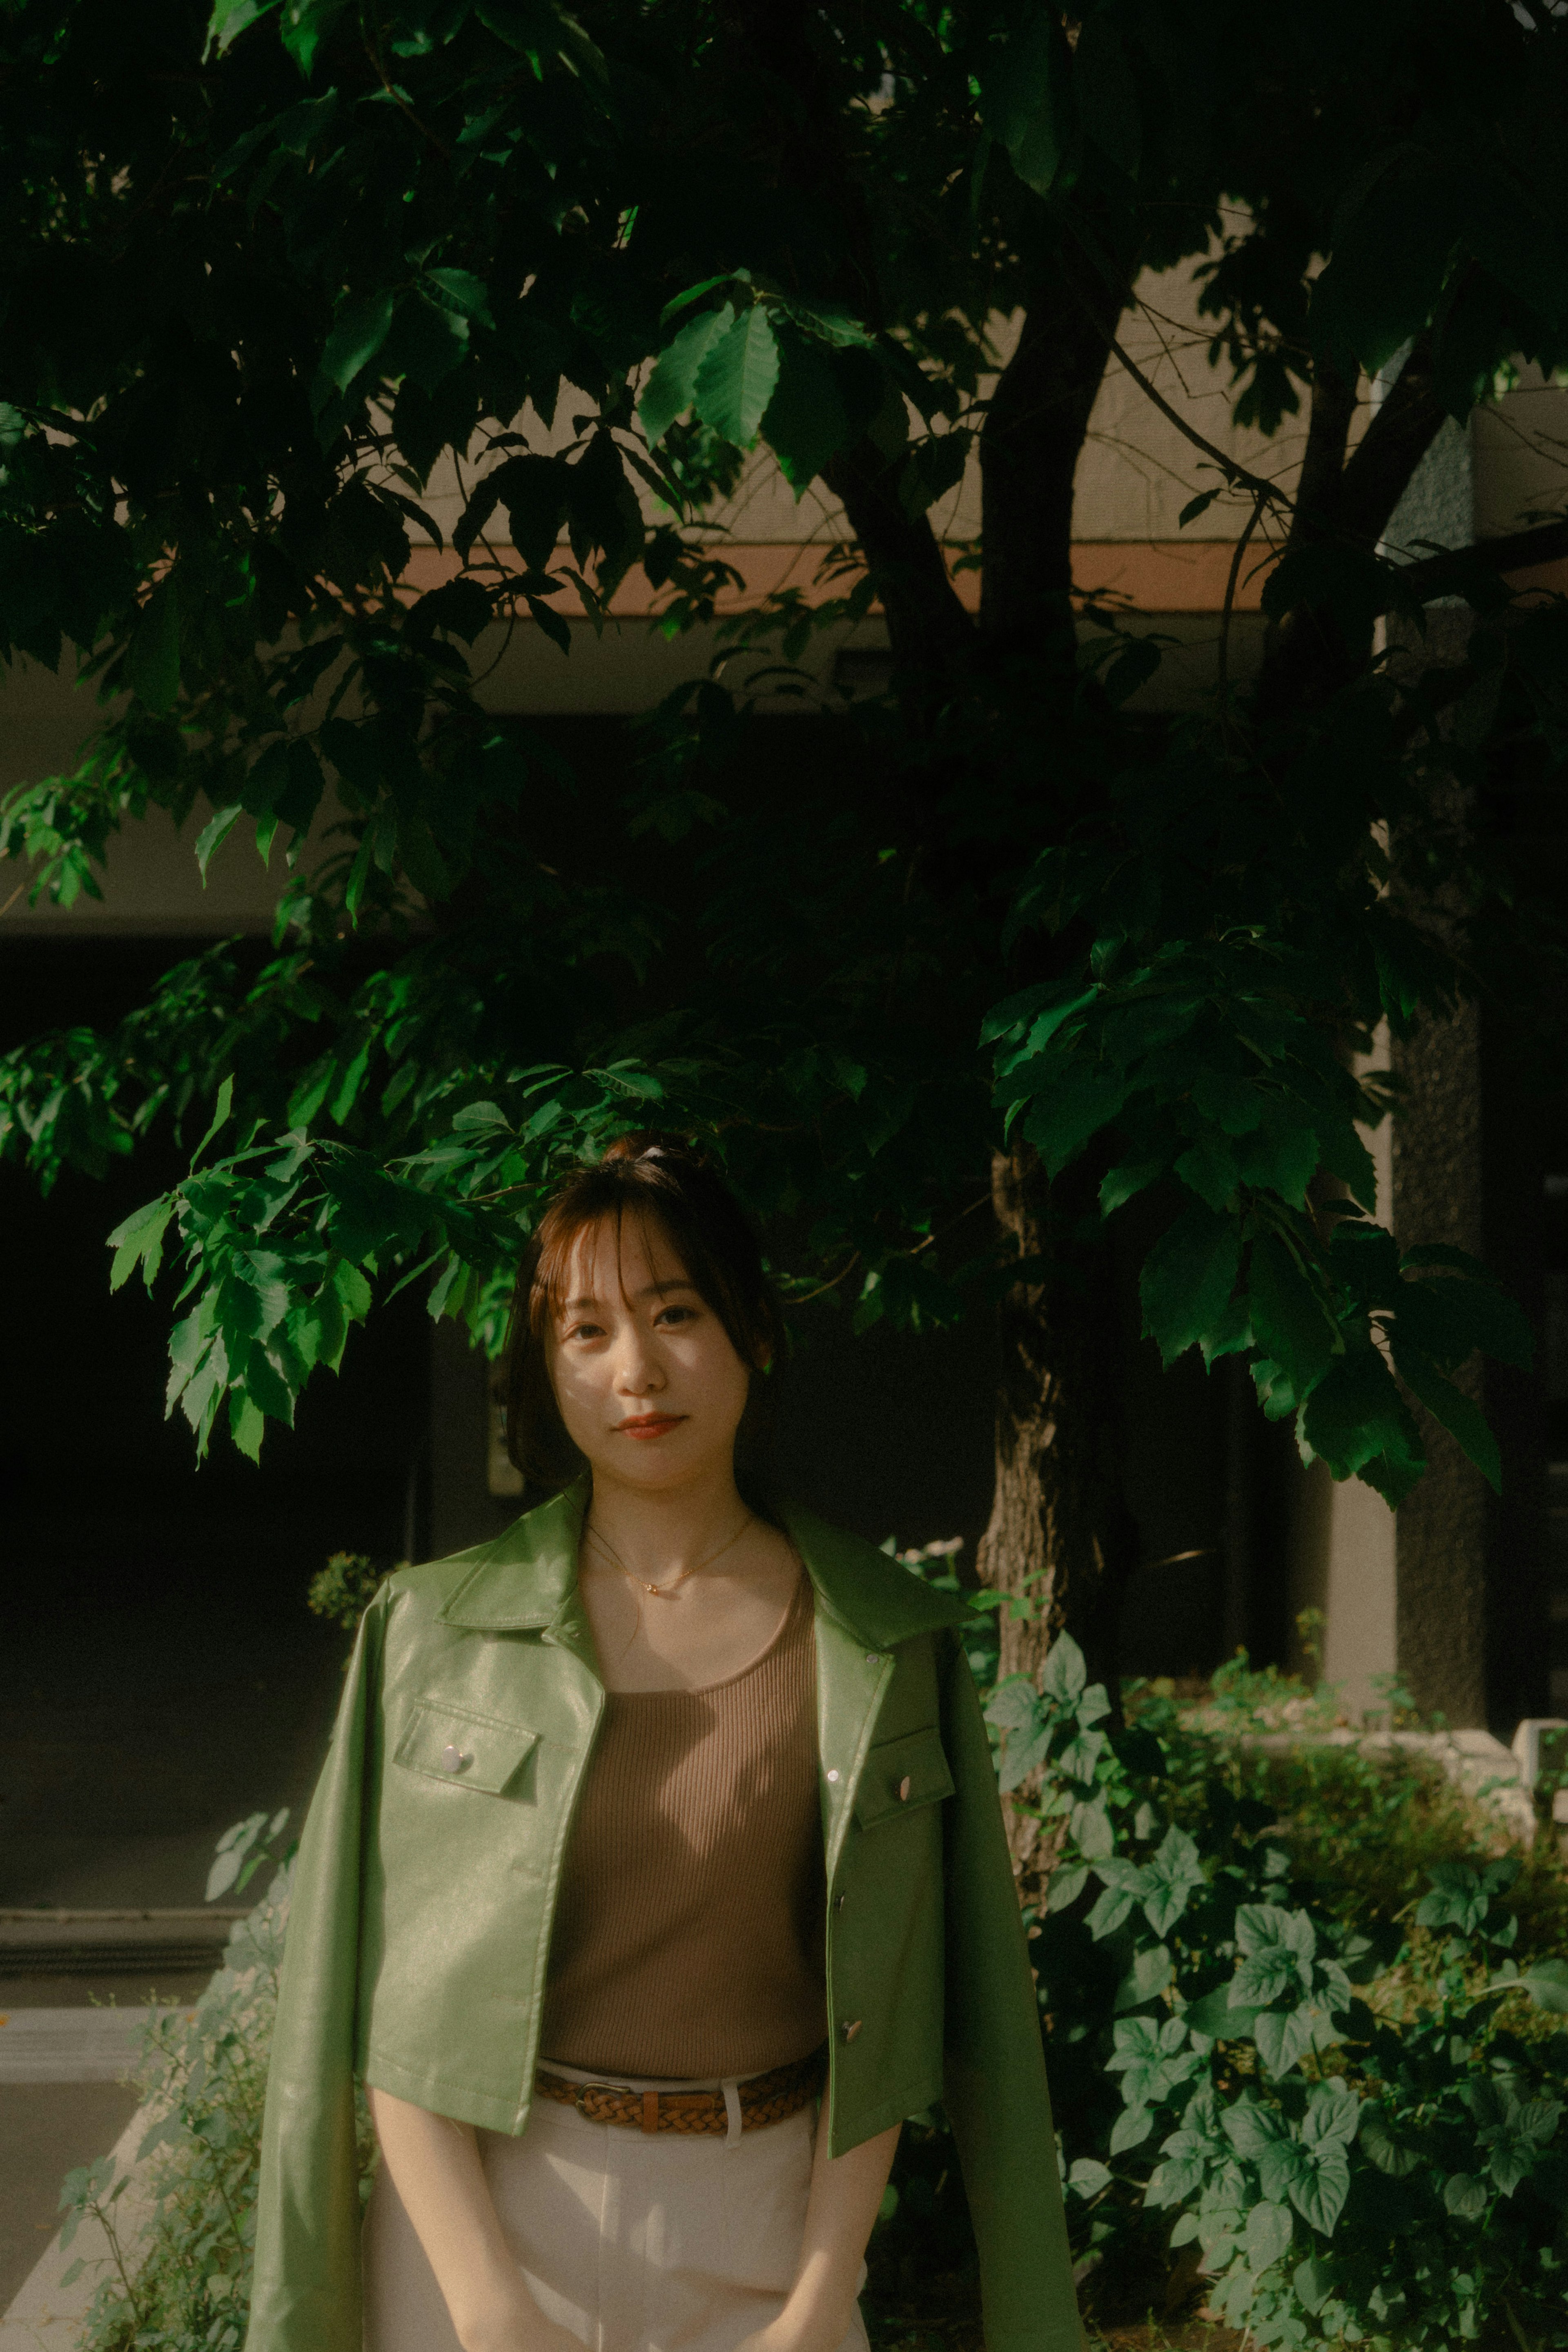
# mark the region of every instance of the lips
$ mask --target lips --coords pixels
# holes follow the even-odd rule
[[[648,1415],[627,1420],[616,1425],[616,1433],[642,1440],[657,1438],[678,1427],[685,1419],[685,1415]]]

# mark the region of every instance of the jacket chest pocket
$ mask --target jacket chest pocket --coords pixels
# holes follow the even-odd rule
[[[868,1753],[855,1800],[854,1819],[862,1830],[908,1815],[953,1795],[955,1785],[937,1728],[934,1725],[873,1747]]]
[[[495,1796],[522,1795],[526,1765],[538,1743],[539,1735],[532,1729],[430,1698],[418,1699],[392,1759],[396,1766],[453,1786]]]

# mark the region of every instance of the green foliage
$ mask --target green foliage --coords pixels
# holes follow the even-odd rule
[[[151,2208],[144,2224],[127,2231],[121,2201],[131,2175],[113,2180],[110,2158],[68,2174],[61,2193],[61,2242],[68,2246],[85,2219],[96,2220],[107,2236],[110,2255],[78,2341],[89,2352],[237,2352],[245,2336],[254,2240],[254,2211],[267,2053],[287,1917],[290,1869],[285,1865],[252,1912],[232,1930],[221,1966],[193,2011],[166,2011],[150,2025],[136,2079],[146,2125],[136,2153],[138,2204],[145,2194]],[[238,1881],[222,1875],[237,1853],[248,1854],[246,1871],[278,1861],[281,1814],[263,1832],[264,1816],[235,1826],[220,1843],[208,1897]],[[367,2185],[374,2148],[363,2111],[359,2119],[361,2160]]]
[[[1018,1678],[997,1688],[988,1713],[1003,1732],[1003,1782],[1027,1759],[1047,1772],[1039,1814],[1052,1855],[1046,1909],[1032,1936],[1076,2238],[1107,2282],[1147,2267],[1157,2247],[1200,2249],[1210,2307],[1267,2345],[1374,2338],[1385,2343],[1459,2343],[1501,2323],[1547,2345],[1568,2340],[1561,2294],[1568,2175],[1557,2131],[1568,2082],[1568,2036],[1550,2021],[1568,2000],[1568,1974],[1551,1958],[1519,1969],[1518,1857],[1451,1857],[1429,1867],[1427,1894],[1399,1914],[1402,1892],[1375,1809],[1358,1814],[1354,1832],[1382,1903],[1342,1906],[1301,1867],[1313,1844],[1310,1782],[1302,1838],[1281,1800],[1304,1791],[1277,1778],[1270,1798],[1249,1791],[1251,1758],[1184,1725],[1174,1704],[1146,1694],[1128,1731],[1105,1733],[1105,1693],[1087,1684],[1073,1643],[1059,1637],[1040,1690]],[[1250,1711],[1232,1696],[1237,1731]]]
[[[0,1064],[0,1149],[38,1171],[102,1170],[159,1120],[224,1100],[220,1154],[120,1230],[113,1278],[172,1265],[179,1298],[170,1393],[204,1445],[220,1418],[252,1455],[367,1312],[407,1280],[493,1345],[505,1269],[563,1160],[651,1118],[708,1141],[764,1221],[785,1283],[916,1329],[994,1300],[1010,1268],[969,1220],[992,1151],[1011,1133],[1059,1171],[1092,1157],[1106,1214],[1152,1187],[1169,1213],[1143,1272],[1145,1315],[1165,1354],[1247,1352],[1267,1412],[1294,1416],[1302,1452],[1396,1498],[1421,1468],[1414,1398],[1496,1479],[1496,1446],[1452,1374],[1477,1345],[1513,1360],[1520,1332],[1478,1269],[1396,1261],[1368,1220],[1315,1214],[1326,1182],[1372,1210],[1362,1128],[1385,1107],[1341,1054],[1492,983],[1541,998],[1529,874],[1441,811],[1476,793],[1500,742],[1515,785],[1551,779],[1565,751],[1563,600],[1516,609],[1477,556],[1443,575],[1479,619],[1439,704],[1373,657],[1373,617],[1425,610],[1369,509],[1301,512],[1230,470],[1222,491],[1279,510],[1290,542],[1267,590],[1281,640],[1338,648],[1307,688],[1216,692],[1188,725],[1152,727],[1128,706],[1163,654],[1100,612],[1080,656],[1066,600],[1042,612],[1038,580],[1069,575],[1066,542],[1047,546],[1010,492],[987,498],[984,631],[953,596],[928,517],[968,458],[1065,483],[1084,421],[1026,377],[1041,337],[1024,335],[1001,378],[1036,420],[1030,466],[1010,458],[988,322],[1023,312],[1086,383],[1144,266],[1193,268],[1241,424],[1270,434],[1322,385],[1416,341],[1410,373],[1462,417],[1516,356],[1554,368],[1568,352],[1568,203],[1556,157],[1568,26],[1554,10],[1318,0],[1286,10],[1102,0],[1074,12],[1005,0],[954,14],[893,0],[774,26],[693,0],[584,5],[222,0],[205,25],[186,0],[21,0],[0,32],[0,295],[18,331],[0,356],[0,648],[49,665],[78,647],[105,702],[75,772],[23,783],[0,804],[0,855],[35,859],[35,893],[92,895],[113,835],[157,808],[191,825],[197,859],[278,854],[277,956],[257,975],[214,950],[114,1032],[41,1039]],[[672,696],[586,828],[577,783],[538,735],[485,709],[486,632],[523,619],[561,650],[640,562],[678,634],[734,584],[713,510],[761,443],[799,493],[823,479],[847,514],[838,593],[815,610],[793,589],[729,632],[723,671]],[[770,793],[751,693],[791,688],[813,629],[862,617],[877,600],[893,634],[894,689],[869,705],[826,708]],[[446,554],[426,488],[454,465],[465,488],[447,578],[416,591],[413,552]],[[1396,493],[1427,443],[1415,430],[1385,474]],[[1388,890],[1391,838],[1420,888]]]
[[[325,1567],[309,1582],[306,1602],[311,1612],[347,1631],[352,1633],[388,1570],[377,1569],[367,1555],[341,1551],[332,1555]]]

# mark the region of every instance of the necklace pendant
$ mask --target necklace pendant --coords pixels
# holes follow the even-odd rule
[[[649,1593],[658,1597],[662,1597],[662,1588],[654,1583],[649,1583],[644,1587]]]

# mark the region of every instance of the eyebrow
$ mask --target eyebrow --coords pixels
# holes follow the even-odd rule
[[[651,1284],[632,1296],[635,1303],[678,1290],[696,1291],[696,1286],[687,1278],[676,1278],[666,1282]],[[563,1311],[570,1313],[602,1304],[595,1296],[585,1296],[563,1302]]]

